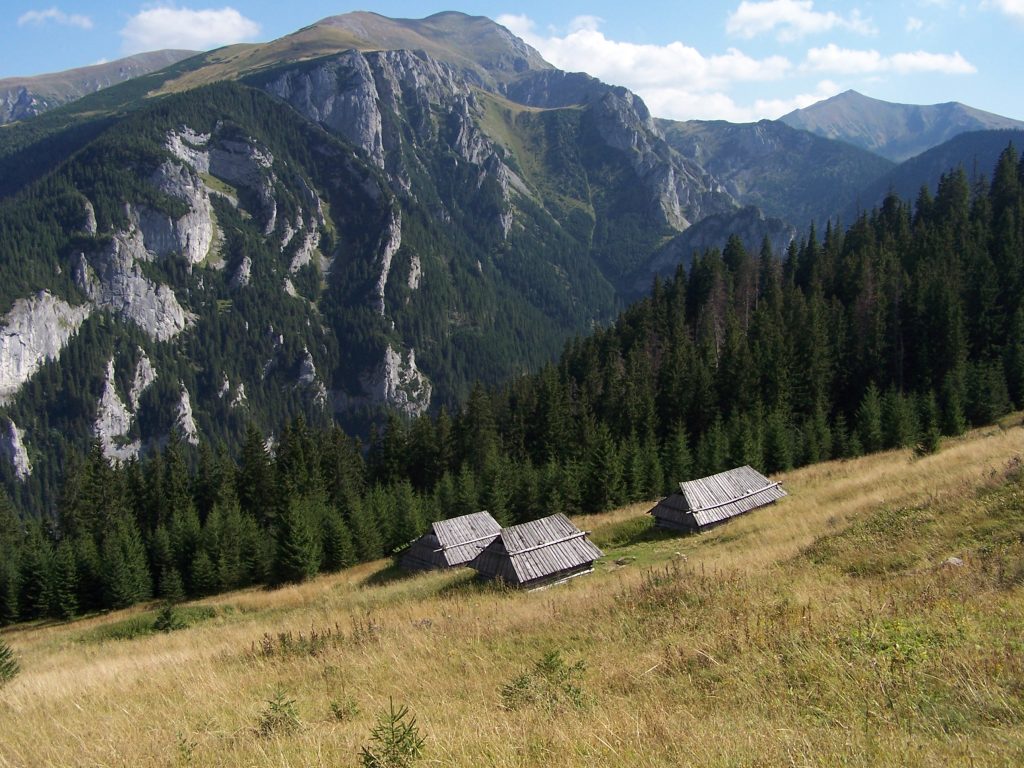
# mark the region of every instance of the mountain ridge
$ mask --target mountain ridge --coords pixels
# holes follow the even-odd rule
[[[851,89],[805,108],[797,109],[779,118],[779,122],[829,138],[843,140],[899,163],[967,131],[1002,128],[1024,128],[1024,122],[987,112],[956,102],[927,105],[900,104],[872,98]]]
[[[161,69],[197,55],[198,51],[165,49],[126,57],[114,61],[80,67],[64,71],[24,77],[9,77],[0,79],[0,125],[32,117],[106,87]]]

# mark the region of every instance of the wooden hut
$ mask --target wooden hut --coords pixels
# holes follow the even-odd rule
[[[433,523],[430,530],[411,544],[400,557],[400,565],[407,570],[422,570],[446,568],[467,565],[500,533],[501,527],[487,511],[475,513]]]
[[[588,533],[578,529],[561,513],[549,517],[506,528],[481,552],[471,564],[484,578],[499,579],[510,585],[528,589],[561,582],[593,570],[593,561],[604,554],[587,537]]]
[[[751,510],[774,502],[787,495],[780,483],[772,481],[749,466],[744,466],[701,479],[680,483],[680,491],[664,499],[650,511],[658,527],[688,531],[692,531],[714,525]]]

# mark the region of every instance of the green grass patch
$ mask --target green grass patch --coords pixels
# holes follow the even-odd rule
[[[158,610],[144,612],[116,622],[99,626],[83,632],[78,638],[78,642],[100,644],[111,641],[122,641],[131,640],[155,634],[159,631],[155,626]],[[182,628],[188,628],[212,619],[218,615],[218,609],[208,606],[176,606],[174,610]]]

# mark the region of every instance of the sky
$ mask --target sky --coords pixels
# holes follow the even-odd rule
[[[0,78],[46,73],[113,60],[137,52],[167,48],[206,50],[231,43],[270,41],[331,15],[366,9],[389,17],[421,18],[446,9],[488,16],[522,37],[561,70],[582,71],[639,93],[655,116],[677,119],[722,119],[738,122],[770,119],[852,88],[875,98],[904,103],[927,104],[955,101],[1024,121],[1024,0],[857,0],[834,2],[815,0],[744,0],[693,2],[538,0],[450,0],[450,4],[366,0],[358,6],[320,0],[231,0],[197,0],[142,2],[135,0],[41,0],[4,0],[0,6]]]

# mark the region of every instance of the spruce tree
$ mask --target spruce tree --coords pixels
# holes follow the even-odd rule
[[[124,519],[116,520],[103,539],[101,575],[105,607],[124,608],[151,596],[150,575],[148,569],[143,542],[134,521]]]
[[[869,453],[881,450],[884,444],[884,437],[882,421],[882,408],[881,397],[876,385],[872,381],[864,392],[857,414],[857,433],[862,449]]]
[[[1,637],[0,640],[0,687],[15,677],[19,673],[20,668],[11,648]]]
[[[349,523],[357,553],[360,561],[376,560],[384,555],[384,546],[378,529],[370,513],[361,501],[356,501],[350,509]]]
[[[275,562],[275,579],[276,583],[301,582],[315,575],[319,566],[320,556],[316,538],[309,525],[305,498],[292,498],[277,519],[276,532],[277,552]]]
[[[60,619],[67,620],[71,619],[78,611],[78,573],[74,550],[72,545],[66,538],[56,548],[53,561],[53,585],[50,597],[50,614]]]
[[[332,509],[324,517],[322,521],[322,555],[321,568],[325,571],[331,572],[352,566],[356,563],[356,556],[355,547],[351,533],[340,512]]]
[[[589,452],[587,463],[587,471],[584,494],[584,511],[589,512],[605,511],[612,508],[621,502],[623,493],[623,469],[620,456],[607,425],[602,422],[598,425],[594,440]]]
[[[665,478],[665,485],[662,492],[669,493],[677,492],[679,483],[693,479],[693,463],[686,428],[681,424],[677,424],[670,434],[662,449],[662,462]]]

